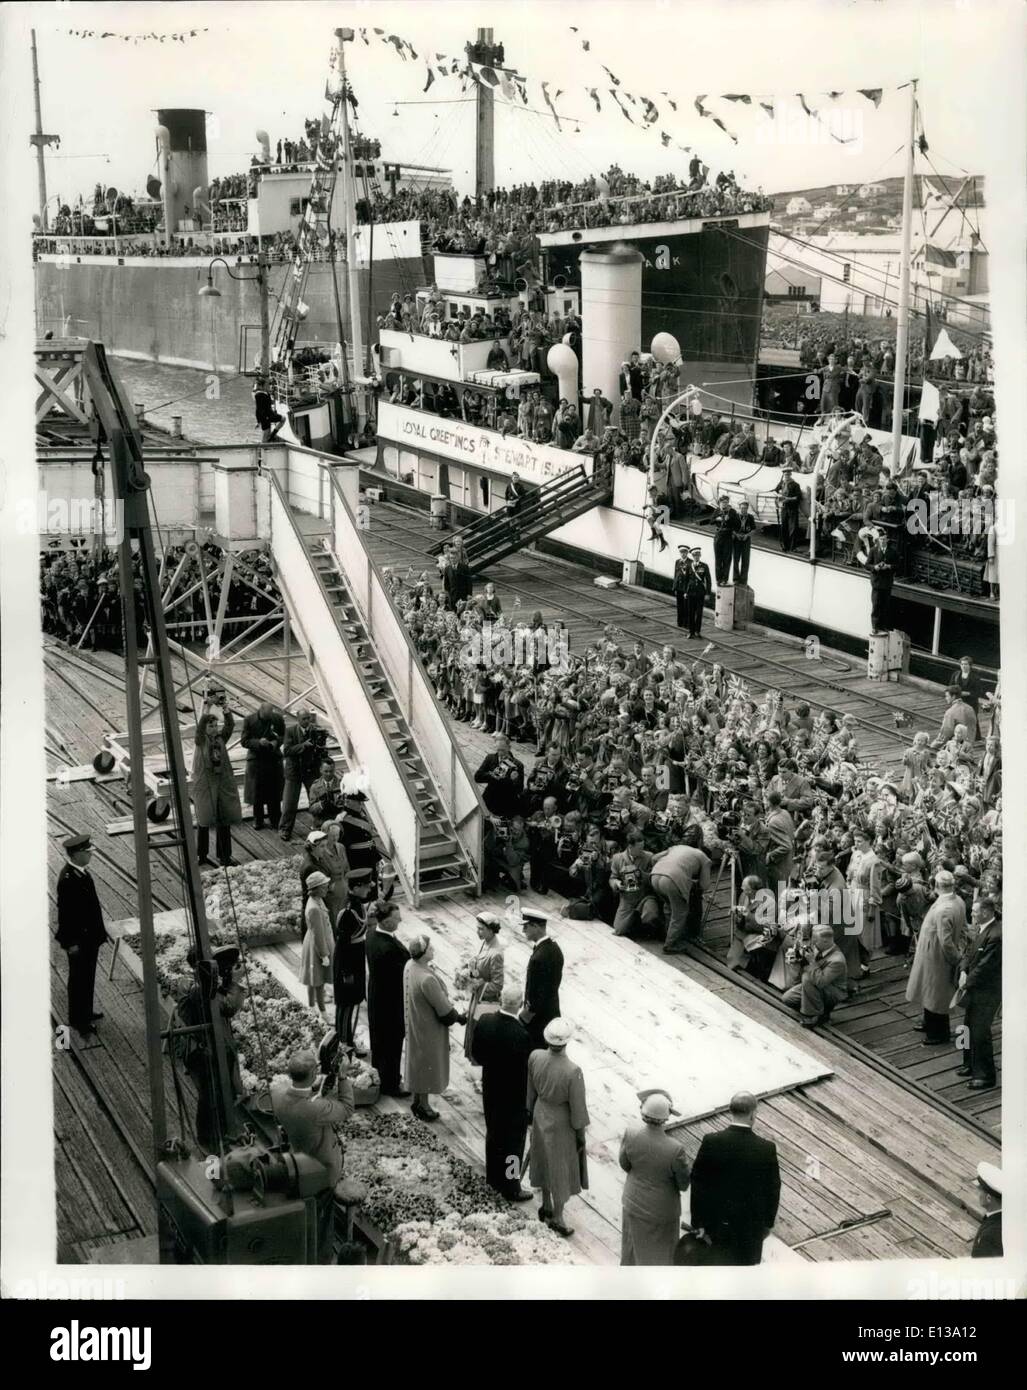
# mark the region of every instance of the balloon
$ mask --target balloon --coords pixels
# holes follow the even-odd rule
[[[573,350],[568,344],[568,334],[561,343],[552,345],[548,351],[546,360],[549,370],[558,376],[561,371],[576,372],[578,364],[576,355]]]
[[[655,360],[664,365],[679,362],[681,358],[681,351],[677,339],[671,334],[664,332],[660,332],[652,339],[650,351]]]

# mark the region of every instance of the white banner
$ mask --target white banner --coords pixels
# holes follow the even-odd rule
[[[527,482],[541,484],[581,465],[591,477],[592,457],[513,437],[504,438],[497,432],[457,420],[443,419],[429,413],[382,401],[379,407],[378,438],[412,450],[420,450],[440,457],[508,476],[515,471]]]

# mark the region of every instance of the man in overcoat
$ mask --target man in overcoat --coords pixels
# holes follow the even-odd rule
[[[486,1129],[485,1151],[486,1181],[510,1202],[530,1201],[532,1194],[521,1186],[521,1178],[528,1122],[527,1098],[528,1082],[528,1058],[533,1048],[529,1032],[518,1016],[523,1002],[520,984],[510,983],[502,991],[499,1011],[483,1015],[477,1023],[474,1036],[475,1059],[482,1065],[482,1095]]]
[[[945,869],[936,874],[934,882],[938,897],[923,918],[906,992],[906,1001],[918,1005],[923,1011],[918,1031],[924,1032],[923,1046],[941,1045],[950,1042],[949,1015],[966,938],[966,908],[956,891],[954,875]]]
[[[58,876],[56,888],[57,924],[56,939],[68,956],[68,1023],[82,1038],[95,1035],[95,1022],[102,1018],[102,1014],[94,1011],[93,1000],[98,952],[102,945],[109,941],[95,884],[87,869],[93,852],[89,834],[74,834],[64,839],[63,846],[67,859]]]

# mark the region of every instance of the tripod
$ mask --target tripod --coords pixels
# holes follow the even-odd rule
[[[697,939],[701,942],[709,915],[716,902],[725,867],[729,870],[730,904],[729,912],[730,930],[730,940],[733,941],[734,929],[734,911],[736,904],[736,851],[730,847],[722,857],[717,867],[716,877],[711,887],[704,896],[704,906]]]

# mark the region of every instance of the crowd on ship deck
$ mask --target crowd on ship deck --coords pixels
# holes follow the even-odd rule
[[[123,619],[121,587],[117,553],[107,548],[97,551],[85,546],[71,549],[55,547],[40,553],[40,582],[43,631],[79,649],[123,651]],[[250,550],[235,556],[225,611],[225,645],[245,624],[273,611],[281,600],[267,553]],[[164,572],[167,576],[182,571],[165,609],[167,636],[180,642],[206,645],[208,636],[207,612],[198,559],[188,555],[181,544],[167,548]],[[203,548],[210,613],[219,611],[224,571],[224,554],[210,543]],[[140,555],[133,554],[133,609],[137,640],[145,646],[149,628],[145,603]]]
[[[858,990],[877,954],[894,954],[910,961],[909,998],[925,1008],[930,1041],[949,1031],[949,998],[956,993],[977,927],[1001,912],[1001,702],[965,657],[951,673],[944,716],[936,730],[917,732],[895,769],[874,768],[862,754],[859,720],[754,688],[716,664],[690,659],[673,644],[657,650],[612,628],[580,654],[571,653],[564,628],[507,609],[492,583],[475,596],[458,536],[440,558],[441,576],[386,571],[387,580],[440,699],[455,717],[495,736],[495,747],[476,772],[491,819],[486,846],[491,883],[564,895],[566,916],[604,921],[619,934],[661,935],[670,952],[701,935],[706,898],[721,866],[735,877],[737,900],[730,964],[780,988],[811,1025]],[[850,932],[837,920],[830,950],[837,987],[818,1012],[808,1007],[817,992],[805,978],[810,961],[809,911],[787,911],[778,891],[787,885],[813,891],[835,888],[848,907]],[[975,1079],[994,1084],[994,1069],[979,1033]],[[535,752],[530,771],[512,748],[519,741]],[[778,897],[778,908],[766,919],[767,888]],[[935,925],[945,918],[944,951],[939,954]],[[941,1006],[942,976],[950,993]]]
[[[776,346],[797,349],[801,366],[822,372],[827,366],[830,353],[849,372],[871,367],[877,380],[890,384],[894,377],[896,333],[895,324],[879,318],[825,311],[799,318],[793,313],[778,315],[766,310],[761,340],[763,347]],[[910,376],[917,377],[925,374],[930,378],[947,379],[957,383],[988,384],[993,381],[993,360],[989,344],[982,340],[980,332],[943,323],[946,333],[962,355],[958,358],[946,357],[930,361],[922,325],[916,324],[910,336],[907,353]]]

